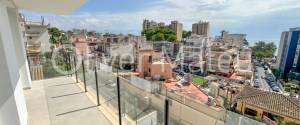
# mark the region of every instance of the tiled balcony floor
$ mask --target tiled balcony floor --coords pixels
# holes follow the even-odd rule
[[[90,101],[86,95],[76,84],[71,77],[58,77],[56,78],[38,81],[34,81],[32,84],[32,88],[24,91],[29,115],[29,125],[111,125],[110,121],[106,119],[102,112],[100,112],[94,103]]]

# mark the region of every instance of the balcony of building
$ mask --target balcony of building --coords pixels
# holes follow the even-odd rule
[[[196,125],[200,122],[210,125],[223,125],[228,123],[249,122],[253,123],[257,122],[242,116],[243,121],[234,121],[235,116],[230,117],[236,114],[223,108],[215,107],[212,103],[208,104],[194,99],[199,98],[197,94],[194,95],[190,90],[170,90],[164,86],[162,82],[144,79],[136,76],[130,71],[116,68],[109,64],[105,64],[100,57],[91,56],[82,58],[74,53],[70,53],[70,56],[63,56],[67,59],[65,64],[59,63],[57,64],[66,66],[60,70],[66,71],[66,74],[60,74],[63,76],[56,76],[52,78],[33,82],[31,90],[25,90],[25,96],[27,100],[29,112],[29,116],[35,116],[37,104],[44,103],[45,115],[48,111],[48,116],[44,119],[48,118],[51,124],[70,124],[74,125],[82,123],[89,124],[99,124],[104,125],[108,124],[117,125],[178,125],[184,125],[188,123],[192,125]],[[41,99],[31,99],[33,95],[37,95],[35,91],[42,93],[39,97],[46,101],[41,102]],[[39,122],[29,117],[29,122]],[[78,121],[79,118],[88,120],[89,122],[82,120]],[[196,88],[194,87],[193,91],[197,91]],[[42,113],[40,108],[38,113]],[[184,94],[185,91],[190,94]],[[195,118],[191,116],[200,116]],[[44,76],[50,76],[46,74]],[[202,94],[201,96],[207,96]],[[41,117],[42,115],[37,115]]]
[[[186,90],[186,94],[177,94],[172,90],[166,89],[163,85],[156,81],[148,80],[135,76],[135,74],[110,64],[105,64],[105,62],[95,57],[90,58],[86,57],[82,57],[69,49],[54,50],[53,54],[57,54],[59,56],[38,58],[42,55],[36,55],[36,63],[28,62],[26,51],[18,23],[18,9],[29,9],[34,11],[61,14],[68,14],[85,2],[84,0],[67,0],[63,1],[43,0],[29,0],[25,1],[19,0],[0,0],[0,60],[0,77],[1,81],[0,88],[0,125],[98,125],[188,125],[197,125],[201,123],[208,125],[241,124],[249,123],[254,124],[260,124],[260,122],[244,117],[238,114],[225,109],[221,109],[215,110],[206,104],[195,101],[186,95],[196,96]],[[36,75],[40,76],[38,80],[34,79]]]
[[[88,95],[78,86],[72,77],[64,76],[60,76],[62,77],[57,77],[43,80],[33,81],[31,89],[24,90],[24,94],[25,96],[28,113],[28,125],[89,125],[95,125],[99,124],[104,125],[112,125],[111,121],[108,120],[93,101],[89,99]]]

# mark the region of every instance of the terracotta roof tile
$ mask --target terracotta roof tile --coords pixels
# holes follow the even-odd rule
[[[243,102],[263,109],[286,116],[291,117],[296,119],[300,119],[300,100],[298,99],[287,96],[277,93],[260,90],[249,86],[246,86],[240,94],[236,96],[237,101],[243,101]]]

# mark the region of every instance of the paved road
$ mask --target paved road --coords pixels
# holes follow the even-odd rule
[[[272,90],[269,85],[264,78],[265,76],[265,71],[263,67],[256,66],[257,72],[256,73],[258,76],[258,78],[260,82],[260,89],[267,90],[268,91],[272,91]]]

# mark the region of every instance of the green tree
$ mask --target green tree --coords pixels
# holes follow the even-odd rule
[[[249,46],[249,43],[247,39],[245,39],[243,43],[244,45]]]
[[[300,79],[300,74],[298,72],[295,77],[295,79],[299,81]]]
[[[277,118],[276,117],[276,121],[277,125],[296,125],[296,123],[289,121],[285,121],[281,119]]]
[[[193,31],[187,31],[183,30],[182,35],[183,38],[187,38],[191,36],[192,32]]]
[[[166,40],[171,42],[175,42],[177,40],[176,33],[171,29],[167,27],[159,27],[155,28],[145,29],[146,30],[142,31],[142,35],[146,35],[145,36],[148,41],[162,41]]]
[[[52,28],[48,28],[48,32],[50,36],[50,43],[54,44],[58,44],[59,42],[59,38],[61,34],[60,30],[59,29],[55,27],[50,27]]]
[[[95,31],[88,31],[87,34],[87,36],[92,36],[97,32]]]
[[[276,78],[280,78],[283,74],[283,72],[279,69],[274,69],[271,71],[273,71]]]
[[[257,41],[253,47],[251,47],[253,56],[261,60],[261,59],[266,58],[270,58],[274,57],[274,54],[276,50],[276,46],[273,42],[269,43],[267,43],[263,41],[259,41],[258,43]]]
[[[288,75],[288,79],[291,80],[292,80],[296,78],[296,74],[293,72],[289,72]]]
[[[158,34],[154,34],[152,37],[152,40],[155,41],[161,41],[165,40],[165,37],[163,33],[156,33]]]
[[[176,35],[169,35],[167,39],[167,41],[176,41],[177,38]]]
[[[59,30],[59,29],[55,27],[50,27],[52,28],[48,28],[48,32],[50,36],[50,43],[55,44],[59,44],[59,43],[61,44],[69,42],[68,41],[67,34],[68,33],[62,30]]]

